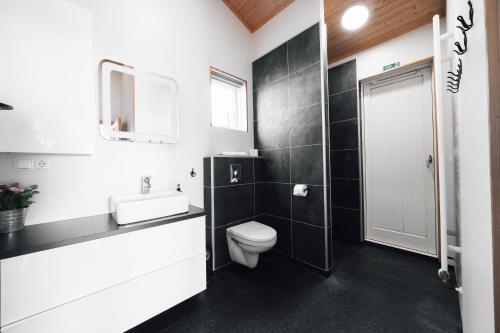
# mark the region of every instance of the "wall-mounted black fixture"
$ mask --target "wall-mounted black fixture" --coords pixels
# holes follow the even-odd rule
[[[462,31],[463,37],[463,48],[462,45],[458,42],[456,42],[454,43],[457,48],[457,50],[454,50],[452,51],[459,55],[462,55],[467,52],[467,37],[466,30],[463,28],[459,26],[456,27]]]
[[[13,110],[14,108],[14,107],[4,103],[0,103],[0,110]]]
[[[195,176],[196,178],[197,173],[194,169],[193,167],[192,170],[190,172],[190,176],[194,178]]]
[[[458,26],[457,27],[461,29],[463,28],[463,31],[467,31],[471,29],[472,28],[474,23],[473,20],[474,12],[472,3],[470,0],[468,1],[469,11],[469,19],[470,23],[467,23],[463,17],[461,15],[457,17],[457,20],[461,23],[462,27]]]
[[[473,27],[474,23],[474,11],[473,6],[471,0],[468,1],[469,11],[469,19],[470,23],[466,22],[463,16],[460,15],[456,17],[460,24],[456,28],[460,29],[463,35],[463,45],[458,42],[454,43],[457,49],[452,51],[456,53],[456,54],[461,55],[465,54],[468,50],[467,45],[467,31]],[[456,72],[457,73],[449,71],[448,74],[449,74],[447,84],[447,90],[454,94],[458,93],[460,86],[462,76],[463,68],[462,60],[459,57],[458,62],[458,68]]]
[[[460,29],[463,35],[463,48],[462,45],[458,42],[454,43],[457,48],[457,50],[453,50],[456,54],[461,55],[462,55],[467,52],[467,36],[466,32],[472,28],[473,26],[473,20],[474,12],[473,7],[471,1],[468,1],[469,11],[469,19],[470,23],[467,23],[463,17],[464,16],[457,16],[457,19],[460,23],[460,25],[457,25],[457,28]]]
[[[448,74],[451,74],[447,77],[448,79],[447,90],[453,93],[457,93],[459,91],[461,78],[462,76],[462,69],[463,71],[462,65],[462,61],[463,60],[459,59],[458,68],[456,73],[449,71],[448,70]]]

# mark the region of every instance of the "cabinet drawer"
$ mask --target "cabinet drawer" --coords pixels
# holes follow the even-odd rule
[[[0,261],[1,327],[27,317],[116,285],[153,271],[160,269],[194,256],[205,253],[205,226],[204,217],[191,219],[114,236],[7,259]]]
[[[200,254],[170,266],[139,277],[97,293],[82,298],[28,318],[2,328],[2,333],[30,333],[34,332],[45,333],[104,333],[123,332],[170,308],[196,294],[206,289],[205,270],[205,254]]]

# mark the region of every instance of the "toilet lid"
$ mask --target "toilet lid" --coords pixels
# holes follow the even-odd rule
[[[244,223],[227,229],[227,231],[243,239],[250,240],[248,241],[264,242],[273,240],[276,236],[276,231],[272,228],[268,226],[261,223],[254,221]]]

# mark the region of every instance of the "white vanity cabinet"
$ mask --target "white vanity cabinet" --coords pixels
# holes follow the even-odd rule
[[[202,216],[111,236],[0,260],[0,314],[1,332],[73,332],[122,332],[135,326],[206,289],[205,252],[205,217]]]

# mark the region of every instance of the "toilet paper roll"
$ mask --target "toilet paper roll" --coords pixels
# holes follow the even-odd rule
[[[296,184],[294,187],[293,191],[293,195],[296,196],[302,197],[306,197],[308,193],[308,189],[307,185],[303,184]]]

